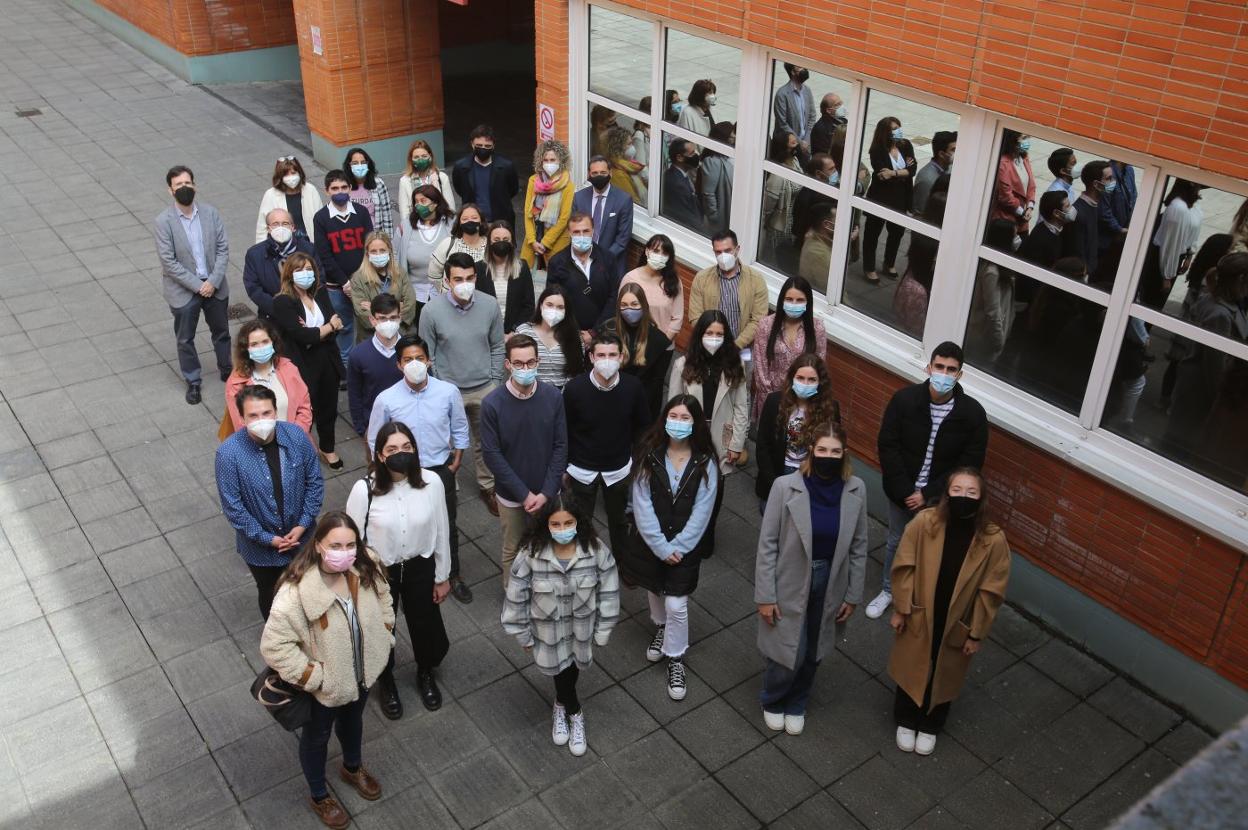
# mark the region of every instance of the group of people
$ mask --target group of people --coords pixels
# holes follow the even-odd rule
[[[218,213],[196,199],[192,171],[175,167],[166,178],[176,204],[158,218],[158,241],[190,402],[201,400],[193,327],[201,309],[209,320],[227,393],[215,469],[221,505],[257,587],[264,661],[289,685],[312,696],[298,750],[316,815],[331,828],[350,822],[325,782],[329,735],[336,730],[343,747],[339,777],[367,800],[382,793],[361,759],[364,702],[373,695],[387,719],[404,715],[394,655],[397,610],[403,610],[415,658],[416,691],[425,709],[442,707],[436,672],[451,650],[439,605],[474,598],[458,567],[456,475],[471,447],[480,498],[500,522],[501,624],[553,682],[552,742],[582,756],[589,742],[576,682],[619,619],[621,589],[645,589],[654,633],[645,657],[666,664],[666,693],[676,702],[686,697],[691,605],[702,561],[713,555],[726,478],[748,462],[747,439],[754,430],[761,520],[755,580],[760,652],[766,658],[759,703],[767,727],[801,735],[817,666],[866,591],[867,490],[852,473],[846,429],[823,356],[827,340],[807,279],[789,278],[773,313],[763,277],[741,259],[737,237],[729,228],[712,235],[715,264],[695,274],[686,298],[669,237],[650,237],[636,269],[622,267],[631,235],[632,199],[614,199],[609,163],[591,159],[586,189],[574,190],[565,147],[551,141],[539,146],[525,201],[525,242],[518,247],[509,218],[515,168],[495,154],[489,128],[476,129],[472,155],[444,174],[426,144],[413,144],[397,221],[367,152],[348,153],[349,168],[325,175],[325,205],[294,157],[279,158],[244,274],[259,315],[241,326],[232,348],[224,321],[226,243]],[[988,432],[983,409],[960,388],[962,349],[947,342],[935,350],[926,382],[900,390],[889,405],[878,441],[890,518],[884,588],[866,607],[872,619],[894,608],[897,746],[926,755],[1004,596],[1010,560],[1003,533],[989,518],[982,475]],[[341,469],[333,444],[340,385],[345,383],[353,427],[366,441],[368,466],[339,509],[326,509],[323,466]],[[600,492],[607,514],[605,539],[592,518]],[[672,345],[688,318],[693,330],[683,354]],[[534,298],[532,270],[546,268],[547,287]]]

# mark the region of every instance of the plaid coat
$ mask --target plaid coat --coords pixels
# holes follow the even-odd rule
[[[517,638],[522,647],[533,647],[534,662],[543,674],[556,675],[574,663],[582,669],[592,664],[592,645],[605,646],[619,615],[619,579],[614,558],[606,546],[600,543],[588,552],[578,543],[575,557],[565,572],[549,544],[533,555],[518,555],[514,561],[501,617],[504,630]]]

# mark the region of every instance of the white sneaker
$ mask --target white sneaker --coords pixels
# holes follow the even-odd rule
[[[677,701],[683,700],[686,695],[686,682],[684,665],[682,660],[676,659],[669,659],[668,666],[668,693],[670,698]]]
[[[790,735],[795,736],[801,735],[804,728],[805,715],[790,715],[786,714],[783,718],[783,723],[785,732]]]
[[[914,744],[914,750],[916,754],[925,756],[931,755],[936,744],[936,735],[919,732]]]
[[[553,708],[552,725],[552,741],[557,746],[563,746],[569,742],[569,728],[564,705],[556,703]]]
[[[647,648],[646,655],[647,660],[652,663],[657,662],[663,657],[662,650],[664,639],[665,626],[659,625],[653,637],[651,642]]]
[[[585,754],[587,747],[583,711],[571,716],[570,720],[571,724],[571,735],[568,741],[568,746],[572,755],[579,757]]]
[[[881,591],[867,606],[865,613],[868,618],[873,619],[877,619],[883,616],[892,603],[892,596],[890,592],[886,591]]]
[[[916,731],[898,725],[896,732],[896,744],[899,749],[904,752],[911,752],[915,751],[916,743]]]
[[[769,730],[779,732],[785,728],[786,716],[782,713],[775,713],[764,710],[763,713],[765,723]]]

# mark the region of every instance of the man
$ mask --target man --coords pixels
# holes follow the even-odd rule
[[[257,587],[259,609],[264,620],[268,618],[276,582],[299,548],[305,533],[314,526],[322,505],[324,486],[317,453],[307,435],[297,425],[277,419],[276,395],[270,388],[250,384],[239,391],[235,400],[245,425],[219,445],[215,459],[215,476],[223,513],[236,531],[236,549],[250,570]]]
[[[623,276],[627,260],[626,255],[632,232],[634,204],[626,192],[610,186],[610,172],[608,160],[602,156],[595,156],[590,159],[588,177],[591,186],[577,191],[574,196],[572,210],[577,213],[587,214],[591,217],[593,228],[593,242],[605,250],[614,263],[613,274],[616,280]]]
[[[1073,203],[1076,218],[1063,231],[1063,236],[1067,238],[1071,254],[1083,260],[1089,275],[1097,274],[1099,251],[1099,202],[1117,187],[1110,164],[1105,161],[1094,161],[1085,165],[1080,176],[1085,191]]]
[[[344,366],[354,342],[354,311],[350,294],[350,280],[363,261],[365,253],[364,239],[374,228],[368,210],[357,210],[350,198],[351,187],[344,172],[338,169],[327,173],[325,179],[327,202],[313,217],[315,246],[332,307],[343,324],[337,335],[337,343]]]
[[[266,214],[267,238],[247,249],[243,274],[244,285],[247,293],[257,307],[258,315],[263,319],[272,320],[273,299],[280,291],[280,271],[285,259],[295,252],[303,253],[317,260],[314,246],[304,235],[294,233],[295,226],[290,214],[285,209],[275,209]]]
[[[587,516],[593,515],[600,486],[603,491],[612,551],[620,551],[627,542],[626,514],[631,470],[631,450],[651,423],[646,390],[636,376],[619,372],[623,346],[615,334],[604,333],[595,336],[590,351],[592,370],[571,379],[562,391],[568,442],[567,476],[570,489]]]
[[[916,216],[923,216],[932,187],[940,177],[951,171],[957,144],[957,131],[938,131],[933,134],[932,144],[933,158],[916,174],[913,189],[913,211]]]
[[[567,460],[567,436],[563,401],[559,389],[535,379],[539,362],[536,341],[527,335],[515,334],[507,341],[505,367],[511,377],[487,396],[481,406],[482,453],[497,482],[497,497],[502,535],[502,577],[504,591],[509,581],[511,566],[528,521],[559,491]]]
[[[501,220],[515,226],[515,216],[512,202],[518,191],[518,181],[514,166],[510,159],[494,153],[495,139],[492,127],[482,124],[472,130],[469,137],[472,153],[457,160],[452,169],[452,181],[461,203],[476,203],[485,223]]]
[[[668,148],[669,167],[664,171],[661,211],[662,215],[697,232],[702,232],[705,222],[696,192],[696,173],[699,163],[697,147],[692,142],[677,138],[672,140]]]
[[[811,149],[813,153],[830,153],[832,147],[838,140],[842,142],[847,125],[847,109],[841,97],[834,93],[827,93],[820,101],[820,117],[811,129]]]
[[[775,119],[775,130],[792,133],[798,138],[801,157],[809,158],[811,151],[811,132],[816,120],[813,93],[806,84],[810,76],[808,69],[789,63],[783,63],[784,68],[790,80],[777,90],[774,97],[773,108]]]
[[[1036,225],[1022,242],[1017,254],[1022,259],[1048,269],[1060,258],[1069,254],[1071,247],[1071,237],[1063,229],[1073,222],[1076,214],[1072,208],[1070,200],[1063,190],[1051,190],[1042,195],[1039,202],[1039,220]]]
[[[587,345],[597,325],[614,315],[621,277],[612,258],[602,246],[594,242],[594,222],[588,214],[574,211],[569,218],[568,227],[571,240],[570,246],[551,257],[548,264],[547,283],[561,285],[567,293],[571,304],[570,311],[582,333],[583,342]]]
[[[353,425],[357,434],[364,436],[369,426],[368,419],[378,394],[402,380],[402,370],[396,365],[395,346],[398,340],[401,317],[400,303],[391,293],[379,293],[370,303],[369,320],[375,333],[373,337],[354,346],[348,356],[347,369],[347,386],[349,406]],[[371,443],[365,446],[365,452],[370,454],[373,448]]]
[[[455,385],[461,393],[469,421],[480,497],[492,515],[499,515],[494,493],[494,479],[482,456],[480,419],[482,401],[503,377],[503,320],[497,300],[488,294],[476,292],[476,268],[471,256],[463,251],[448,256],[445,271],[446,292],[441,296],[435,296],[421,309],[419,333],[435,373],[439,378]]]
[[[792,210],[792,231],[794,239],[799,248],[803,245],[807,231],[813,226],[815,208],[824,203],[834,203],[834,199],[822,192],[804,186],[794,199]],[[815,153],[805,168],[806,174],[818,181],[833,187],[832,181],[833,175],[836,171],[836,165],[832,157],[824,153]]]
[[[1133,166],[1126,163],[1110,160],[1109,164],[1115,184],[1100,201],[1098,207],[1098,251],[1099,273],[1095,276],[1105,282],[1112,282],[1115,277],[1138,194]]]
[[[962,375],[963,351],[957,344],[947,341],[935,347],[928,368],[929,380],[898,389],[887,405],[878,436],[878,456],[880,460],[884,490],[888,499],[889,515],[882,590],[868,605],[866,613],[871,620],[881,617],[891,604],[891,570],[896,550],[906,526],[916,513],[926,505],[938,501],[944,491],[948,474],[959,467],[983,468],[988,439],[988,425],[983,407],[963,391],[958,381]]]
[[[735,232],[729,230],[712,236],[712,247],[717,263],[698,272],[693,279],[689,296],[688,319],[697,320],[706,309],[719,309],[728,319],[732,335],[746,365],[746,377],[750,376],[752,364],[750,351],[753,343],[758,322],[768,314],[768,295],[765,279],[753,269],[739,262],[740,249]]]
[[[1046,191],[1062,191],[1072,202],[1077,198],[1074,189],[1073,181],[1078,172],[1077,158],[1074,150],[1070,148],[1059,148],[1051,153],[1047,161],[1047,166],[1054,179]]]
[[[432,365],[425,342],[419,336],[407,335],[394,345],[394,355],[401,380],[378,394],[372,406],[367,427],[366,445],[371,449],[382,426],[391,421],[400,421],[411,430],[416,440],[421,466],[438,474],[444,485],[449,525],[452,529],[450,544],[451,565],[449,577],[453,596],[462,603],[472,602],[472,592],[460,576],[458,534],[455,530],[457,515],[457,497],[455,477],[461,465],[463,452],[470,444],[469,424],[460,392],[455,385],[431,376],[428,371]]]
[[[196,331],[201,312],[209,327],[220,378],[225,382],[232,369],[231,345],[228,324],[228,284],[226,278],[228,259],[228,244],[223,221],[215,208],[205,203],[195,204],[196,189],[191,168],[176,165],[166,173],[167,186],[176,203],[160,213],[155,219],[155,243],[162,270],[163,295],[172,313],[180,368],[187,385],[185,400],[190,405],[200,404],[202,398],[202,370],[195,342]]]

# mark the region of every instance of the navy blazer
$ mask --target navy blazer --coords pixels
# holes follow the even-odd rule
[[[273,300],[280,292],[280,270],[285,258],[281,256],[275,243],[267,235],[264,240],[250,247],[246,252],[243,279],[246,293],[257,307],[259,316],[263,319],[273,319]],[[299,232],[294,237],[294,252],[303,253],[313,258],[319,272],[321,267],[312,242]]]
[[[451,176],[454,188],[459,196],[462,204],[471,202],[482,206],[489,211],[492,219],[506,221],[515,228],[515,214],[512,201],[519,189],[517,174],[511,160],[496,153],[493,157],[490,166],[489,193],[484,194],[476,193],[473,175],[474,156],[471,152],[457,160],[452,167]]]
[[[663,173],[661,215],[675,221],[700,233],[704,231],[705,221],[694,187],[693,181],[697,174],[687,175],[673,166],[669,166]]]
[[[626,260],[626,254],[632,233],[634,202],[621,188],[609,186],[606,195],[606,202],[603,206],[601,227],[596,227],[598,245],[607,250],[614,260],[618,276],[622,277]],[[573,200],[573,211],[592,215],[594,188],[589,186],[576,191]]]

